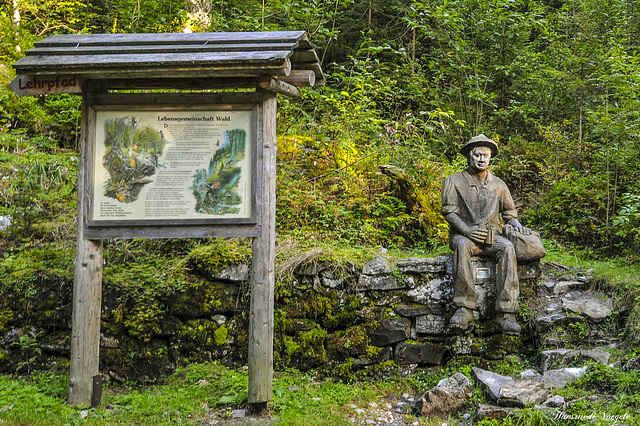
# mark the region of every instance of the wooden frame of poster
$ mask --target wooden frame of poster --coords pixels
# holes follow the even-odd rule
[[[86,196],[83,210],[86,236],[91,239],[126,238],[179,238],[256,236],[260,231],[262,142],[262,94],[253,92],[222,93],[173,94],[169,93],[125,94],[96,93],[87,96],[87,141],[84,152]]]

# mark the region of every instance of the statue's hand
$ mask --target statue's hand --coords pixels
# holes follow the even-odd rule
[[[521,225],[519,226],[514,227],[514,230],[518,232],[523,234],[528,235],[532,233],[532,230],[528,228]]]
[[[483,227],[479,226],[471,226],[465,236],[477,244],[481,244],[485,242],[488,234],[487,230]]]

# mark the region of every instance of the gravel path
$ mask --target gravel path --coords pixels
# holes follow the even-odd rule
[[[405,394],[400,397],[393,395],[389,395],[381,399],[377,402],[371,402],[365,405],[349,404],[344,407],[344,414],[346,419],[355,425],[376,426],[417,426],[418,424],[414,417],[407,414],[414,399],[407,394]],[[277,425],[278,421],[277,416],[268,414],[257,416],[247,415],[245,410],[235,410],[231,412],[212,412],[210,417],[201,425],[242,426],[258,426]]]

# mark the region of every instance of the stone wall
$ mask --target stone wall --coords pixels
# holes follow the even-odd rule
[[[276,285],[274,359],[277,368],[292,367],[302,369],[319,368],[337,375],[380,374],[387,372],[409,372],[417,366],[440,365],[453,355],[497,359],[508,353],[520,353],[532,347],[528,330],[521,337],[505,336],[499,333],[493,320],[494,276],[494,263],[475,258],[479,299],[478,324],[469,333],[454,335],[447,322],[453,312],[452,301],[451,255],[433,258],[411,258],[391,264],[379,256],[359,269],[351,264],[340,266],[321,261],[306,262],[296,267],[287,279],[280,277]],[[152,381],[170,374],[176,367],[190,363],[220,360],[229,365],[245,364],[247,351],[249,271],[247,265],[232,265],[216,271],[194,270],[188,286],[158,295],[163,311],[145,310],[145,302],[113,288],[106,278],[103,287],[100,368],[104,375],[118,381]],[[31,369],[58,369],[64,372],[68,367],[72,283],[44,283],[38,293],[28,300],[3,296],[0,321],[0,369],[4,372],[25,372]],[[535,296],[540,270],[538,262],[519,266],[523,297]]]
[[[338,373],[352,374],[360,369],[374,374],[388,367],[409,371],[417,366],[441,365],[452,355],[465,355],[488,359],[499,359],[508,353],[519,353],[532,348],[525,343],[526,333],[521,337],[505,336],[500,333],[494,320],[495,278],[495,262],[480,258],[474,259],[477,278],[478,308],[476,326],[467,333],[457,334],[448,326],[449,318],[453,313],[452,256],[441,256],[433,258],[410,258],[390,265],[381,257],[377,257],[359,270],[353,269],[337,274],[333,265],[325,263],[315,263],[295,270],[295,280],[291,287],[296,294],[278,299],[277,308],[282,318],[278,323],[276,349],[287,364],[299,368],[323,367],[332,369]],[[521,286],[535,289],[540,275],[539,262],[519,265]],[[302,319],[302,312],[314,312]],[[299,321],[305,321],[305,327],[301,328]]]

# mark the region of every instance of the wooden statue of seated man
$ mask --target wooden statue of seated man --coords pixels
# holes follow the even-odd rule
[[[473,323],[477,300],[472,260],[472,256],[481,255],[496,259],[496,302],[497,322],[504,333],[518,335],[522,329],[516,320],[516,314],[519,310],[518,302],[519,286],[515,249],[511,241],[500,234],[502,228],[500,218],[515,232],[527,235],[533,232],[518,221],[518,214],[510,192],[505,183],[488,170],[490,159],[498,154],[498,144],[482,134],[471,139],[459,150],[468,160],[468,168],[445,179],[442,188],[442,214],[449,224],[450,246],[454,253],[453,261],[454,293],[453,303],[458,308],[450,320],[451,327],[466,329]]]

